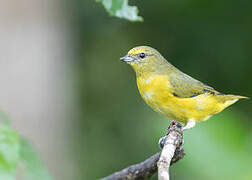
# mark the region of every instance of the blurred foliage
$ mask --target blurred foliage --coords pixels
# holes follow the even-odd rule
[[[129,6],[128,4],[128,0],[96,0],[96,1],[101,3],[109,14],[109,15],[119,17],[117,18],[122,18],[131,21],[143,21],[143,18],[139,16],[138,15],[138,10],[136,6]]]
[[[24,179],[27,180],[52,180],[52,178],[37,154],[32,146],[29,141],[23,138],[20,141],[20,158],[21,164],[24,170],[23,175]]]
[[[1,111],[0,114],[0,118],[1,122],[0,127],[0,180],[12,180],[16,179],[17,166],[20,165],[23,169],[22,173],[25,180],[50,180],[52,179],[47,170],[35,152],[34,149],[28,141],[23,138],[21,138],[15,130],[11,129],[9,125],[10,121],[5,113]]]
[[[8,127],[4,125],[0,127],[0,179],[9,180],[14,179],[16,172],[17,162],[18,164],[19,158],[19,148],[20,150],[19,138],[16,132]]]
[[[247,0],[199,1],[194,0],[184,1],[171,0],[167,1],[145,1],[137,0],[133,2],[140,8],[145,21],[141,23],[132,23],[114,18],[108,18],[102,7],[98,7],[93,1],[75,0],[76,29],[79,33],[77,37],[79,44],[78,54],[79,58],[75,61],[75,73],[79,106],[77,110],[79,116],[76,121],[71,121],[75,134],[73,147],[76,153],[76,161],[79,165],[79,175],[74,179],[97,179],[119,170],[130,165],[144,160],[159,150],[157,145],[158,139],[164,135],[169,123],[167,119],[152,111],[142,100],[137,89],[133,70],[126,64],[120,63],[119,58],[125,55],[129,49],[139,45],[148,45],[155,48],[174,65],[184,72],[224,93],[230,93],[252,97],[252,86],[250,82],[252,62],[252,35],[252,13],[251,9],[252,1]],[[220,180],[225,178],[247,180],[252,179],[251,169],[252,135],[252,100],[241,100],[224,111],[205,122],[197,124],[195,128],[185,132],[185,158],[174,165],[171,171],[172,179],[181,180],[201,180]]]

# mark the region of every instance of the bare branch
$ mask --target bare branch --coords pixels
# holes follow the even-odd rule
[[[138,164],[132,165],[118,172],[116,172],[102,179],[103,180],[125,180],[144,179],[152,176],[157,170],[157,163],[159,159],[161,152],[157,153],[146,160]]]
[[[161,152],[158,152],[144,161],[138,164],[132,165],[118,172],[116,172],[108,176],[101,179],[102,180],[139,180],[144,179],[150,177],[156,172],[157,172],[157,164],[160,158]],[[173,152],[174,155],[170,161],[171,162],[167,165],[169,166],[175,163],[179,160],[183,158],[185,154],[182,145],[182,139],[183,137],[181,131],[182,133],[181,125],[175,121],[172,121],[170,125],[167,130],[167,136],[165,139],[164,143],[164,147],[165,149],[166,147],[169,143],[166,142],[171,142],[169,137],[172,135],[172,138],[176,136],[173,136],[174,132],[177,134],[178,133],[181,135],[176,137],[178,137],[177,141],[181,142],[176,147],[175,153]],[[168,169],[167,166],[166,169]],[[164,150],[162,152],[163,153]]]
[[[183,140],[183,136],[182,127],[177,121],[172,121],[168,129],[166,138],[165,139],[164,146],[162,150],[160,158],[157,164],[158,168],[158,179],[161,180],[169,180],[169,169],[172,159],[174,156],[176,149],[180,150],[182,145]]]

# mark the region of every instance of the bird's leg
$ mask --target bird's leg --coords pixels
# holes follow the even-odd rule
[[[187,124],[182,128],[183,131],[186,130],[193,128],[196,124],[197,123],[193,120],[188,120]]]

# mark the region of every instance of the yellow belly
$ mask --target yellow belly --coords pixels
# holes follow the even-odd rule
[[[168,76],[164,75],[155,75],[157,76],[145,77],[137,77],[137,83],[139,91],[142,97],[148,105],[158,112],[170,119],[174,119],[179,121],[185,123],[190,119],[197,121],[203,121],[209,118],[213,114],[215,114],[223,110],[225,108],[217,100],[214,95],[208,94],[202,94],[194,97],[188,98],[183,98],[177,97],[172,94],[172,88],[170,87],[169,80]]]

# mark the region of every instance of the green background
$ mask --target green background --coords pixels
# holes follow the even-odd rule
[[[145,22],[134,23],[109,16],[101,5],[92,0],[78,0],[73,2],[74,9],[71,13],[71,20],[78,46],[76,50],[76,59],[74,63],[75,80],[78,85],[78,101],[79,105],[76,109],[77,117],[72,123],[73,135],[72,140],[76,161],[79,166],[77,179],[97,179],[103,177],[130,165],[144,160],[159,150],[157,143],[160,137],[164,135],[169,121],[149,108],[140,97],[136,85],[134,72],[127,64],[120,62],[119,58],[125,55],[129,49],[139,45],[147,45],[155,48],[174,65],[184,72],[224,93],[230,93],[252,97],[251,69],[252,65],[252,20],[251,1],[247,0],[236,1],[232,0],[212,1],[183,0],[155,1],[130,1],[130,5],[137,5]],[[207,180],[230,179],[248,180],[252,179],[251,162],[252,141],[251,100],[242,100],[204,123],[198,123],[194,129],[187,131],[184,135],[186,156],[171,168],[171,178],[177,180],[188,179],[203,179]]]

